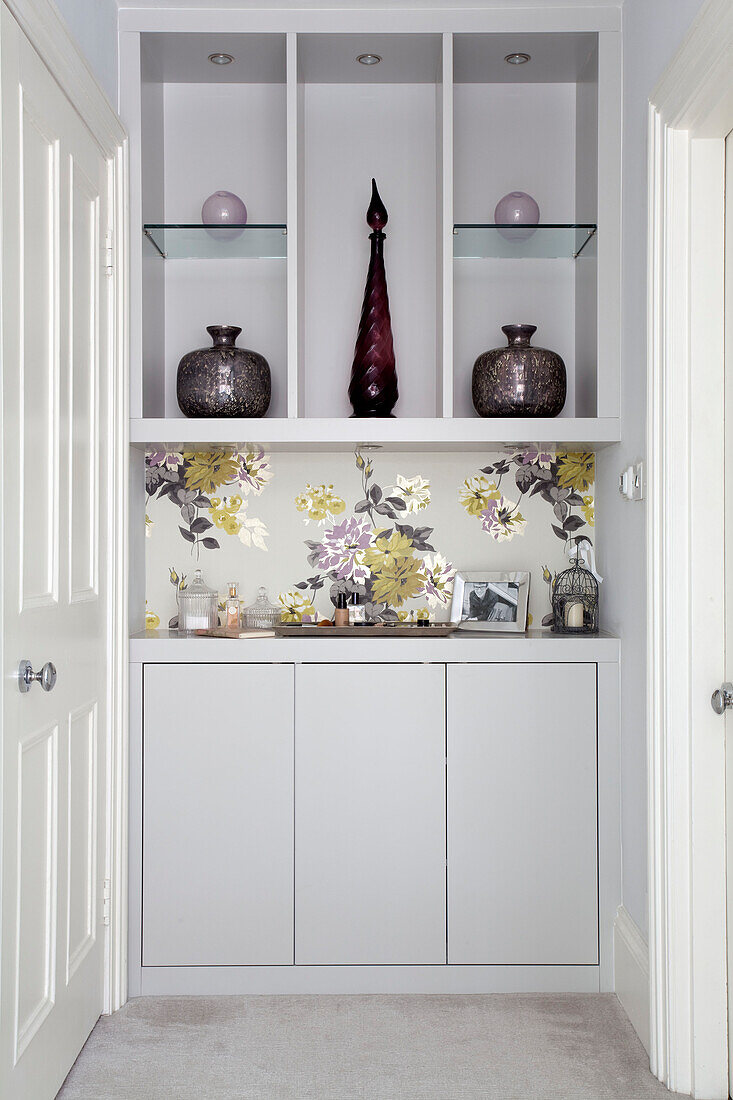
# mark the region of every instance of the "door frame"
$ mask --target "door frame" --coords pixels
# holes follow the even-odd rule
[[[652,1070],[670,1089],[711,1100],[728,1098],[726,927],[726,873],[725,728],[709,704],[711,692],[725,679],[724,536],[725,377],[724,328],[725,135],[733,128],[733,76],[729,60],[733,46],[733,8],[728,0],[708,0],[649,100],[648,350],[647,413],[648,494],[647,567],[647,700],[649,893],[650,1060]]]
[[[109,881],[109,924],[106,930],[104,1011],[108,1013],[121,1007],[127,998],[128,709],[127,541],[129,422],[129,340],[128,333],[129,269],[128,249],[129,223],[128,145],[126,132],[51,0],[2,0],[96,140],[108,162],[112,222],[107,277],[111,320],[109,332],[110,398],[109,435],[100,439],[101,487],[117,505],[110,510],[108,536],[109,552],[108,661],[111,688],[107,706],[108,762],[105,795],[106,843],[106,877]],[[15,682],[0,677],[0,690],[17,690]],[[2,484],[0,480],[0,509],[2,505]]]

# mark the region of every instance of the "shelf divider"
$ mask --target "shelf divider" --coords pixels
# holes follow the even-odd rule
[[[299,412],[300,367],[299,356],[301,315],[300,311],[301,285],[301,217],[302,209],[301,150],[301,91],[298,85],[298,40],[296,32],[287,32],[286,37],[286,134],[287,216],[290,233],[287,262],[287,379],[286,408],[288,417],[297,417]]]
[[[440,331],[442,338],[438,343],[440,358],[438,388],[439,411],[444,418],[453,416],[453,243],[453,130],[454,110],[453,77],[454,55],[453,33],[445,32],[442,38],[442,79],[440,87],[441,95],[439,122],[440,129],[441,171],[439,178],[441,209],[441,234],[439,254],[441,261],[441,299],[439,303]]]

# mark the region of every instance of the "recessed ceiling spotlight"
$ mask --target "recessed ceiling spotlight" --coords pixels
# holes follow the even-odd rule
[[[357,61],[361,64],[367,66],[371,66],[379,64],[382,60],[382,56],[372,53],[365,53],[357,56]]]
[[[220,52],[214,53],[208,56],[208,60],[213,64],[221,66],[228,65],[234,61],[234,57],[227,53]]]
[[[531,60],[531,55],[521,52],[514,52],[516,53],[511,53],[505,56],[504,60],[509,64],[514,65],[523,65]]]

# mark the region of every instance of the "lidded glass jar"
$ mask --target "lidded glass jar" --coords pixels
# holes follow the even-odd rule
[[[218,593],[214,590],[209,588],[204,582],[201,569],[196,569],[193,581],[184,589],[178,591],[178,606],[179,610],[178,623],[179,633],[192,633],[199,629],[208,629],[218,626]]]
[[[244,625],[250,629],[271,629],[281,623],[282,617],[281,609],[269,603],[267,589],[262,585],[258,590],[258,596],[254,603],[244,609]]]

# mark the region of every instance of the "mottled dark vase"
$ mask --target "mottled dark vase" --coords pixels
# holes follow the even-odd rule
[[[472,400],[477,413],[481,417],[518,416],[555,417],[562,411],[566,397],[566,369],[561,356],[547,349],[531,346],[530,341],[537,326],[523,324],[501,326],[508,341],[508,347],[493,349],[482,353],[474,364],[472,382]]]
[[[235,342],[242,330],[235,326],[208,326],[207,331],[212,338],[213,346],[192,351],[183,356],[179,363],[177,375],[177,399],[182,412],[189,417],[231,417],[246,418],[263,417],[267,412],[271,398],[271,377],[269,365],[262,355],[252,350],[236,347]]]

